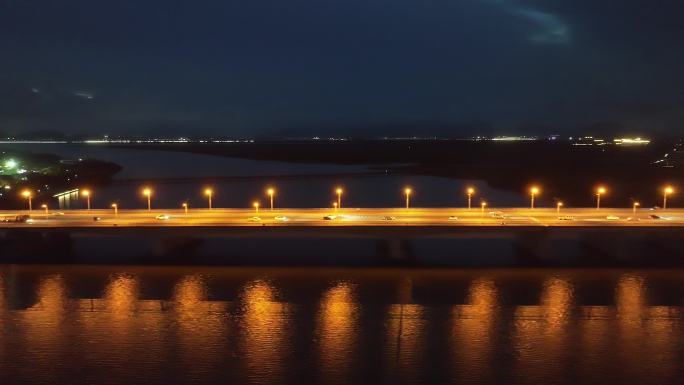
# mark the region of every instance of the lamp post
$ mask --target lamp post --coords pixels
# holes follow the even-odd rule
[[[208,207],[210,211],[212,208],[212,202],[213,190],[209,188],[206,188],[204,192],[208,199]]]
[[[274,196],[275,192],[274,188],[268,188],[267,191],[270,201],[270,210],[273,211],[274,209]]]
[[[663,190],[663,209],[667,209],[667,199],[670,194],[674,193],[674,188],[670,186],[666,186]]]
[[[412,192],[412,189],[407,187],[407,188],[404,189],[404,191],[406,198],[406,209],[409,209],[410,207],[410,196]]]
[[[42,203],[41,208],[43,208],[46,216],[50,215],[49,214],[48,204],[47,206],[47,204],[43,204]]]
[[[484,214],[486,206],[487,206],[487,203],[484,201],[482,201],[481,204],[481,213]]]
[[[341,197],[343,193],[343,189],[339,187],[335,191],[337,195],[337,205],[338,209],[341,209]]]
[[[87,205],[87,210],[90,211],[91,209],[91,194],[90,190],[86,189],[82,191],[82,195],[85,197],[86,197]]]
[[[606,193],[606,188],[604,187],[598,187],[596,191],[597,203],[597,210],[600,210],[601,196]]]
[[[468,210],[472,210],[471,209],[472,198],[475,192],[475,189],[471,187],[470,187],[466,189],[467,197],[467,204]]]
[[[144,188],[142,192],[142,193],[147,199],[147,205],[148,211],[151,211],[151,202],[152,190],[149,188]]]
[[[118,217],[118,205],[116,203],[112,203],[111,206],[113,208],[115,217]]]
[[[29,212],[32,212],[32,192],[29,190],[26,190],[22,191],[22,196],[27,199],[28,203],[28,208]]]
[[[188,204],[187,202],[183,202],[182,205],[183,211],[184,209],[184,214],[187,215],[188,215],[188,208],[189,210]]]
[[[260,202],[259,204],[259,202],[255,202],[254,201],[253,206],[255,208],[255,212],[257,216],[259,213]]]
[[[530,188],[530,195],[531,199],[530,204],[531,209],[533,209],[535,208],[534,204],[536,195],[539,194],[540,191],[538,187],[534,186]]]
[[[560,215],[561,206],[562,207],[564,206],[563,202],[557,202],[556,209],[557,207],[557,215]]]
[[[636,215],[637,208],[640,206],[640,203],[635,201],[634,203],[633,201],[633,215]]]
[[[334,209],[334,212],[337,212],[338,210],[338,204],[337,202],[333,202],[332,204]]]

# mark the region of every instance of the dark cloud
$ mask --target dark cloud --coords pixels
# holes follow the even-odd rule
[[[677,1],[607,0],[431,0],[335,0],[163,2],[159,0],[103,2],[80,0],[7,0],[0,2],[0,120],[1,130],[56,129],[84,132],[203,132],[215,135],[256,136],[318,133],[377,136],[414,134],[469,135],[478,130],[496,132],[546,130],[550,132],[571,132],[605,120],[649,132],[676,132],[684,115],[684,51],[679,48],[684,32],[679,16],[683,6]]]

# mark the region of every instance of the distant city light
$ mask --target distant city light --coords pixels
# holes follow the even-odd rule
[[[617,145],[645,145],[650,143],[650,140],[646,139],[642,139],[641,137],[638,137],[634,138],[617,138],[612,141]]]

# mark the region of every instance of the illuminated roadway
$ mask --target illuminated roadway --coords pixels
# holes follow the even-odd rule
[[[609,226],[614,227],[675,227],[684,226],[684,209],[650,210],[641,208],[635,215],[631,209],[602,208],[562,209],[559,217],[555,209],[504,208],[488,209],[483,214],[479,208],[470,210],[459,208],[372,208],[345,208],[336,212],[332,209],[261,209],[258,214],[252,209],[203,209],[191,209],[186,215],[182,209],[166,210],[119,210],[116,216],[113,210],[76,210],[50,211],[48,215],[35,209],[31,214],[31,221],[24,223],[10,221],[18,215],[28,214],[27,211],[0,211],[0,219],[10,219],[0,223],[0,227],[165,227],[203,226],[210,227],[274,226],[325,226],[329,227],[344,226],[385,226],[418,227],[451,226],[455,227],[484,226],[504,227],[508,226],[575,227]],[[156,218],[161,215],[166,215],[169,219]],[[325,220],[325,216],[335,216]]]

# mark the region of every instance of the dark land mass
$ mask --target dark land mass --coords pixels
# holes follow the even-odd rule
[[[103,186],[110,183],[112,176],[121,170],[121,166],[114,163],[91,159],[63,159],[57,155],[22,151],[2,151],[3,157],[15,159],[21,163],[26,170],[22,173],[7,173],[0,175],[0,182],[5,191],[0,195],[0,209],[13,209],[26,206],[25,198],[21,197],[21,191],[28,189],[33,192],[35,204],[50,200],[53,194],[76,188]]]
[[[574,205],[590,205],[593,199],[592,192],[599,183],[610,187],[609,203],[623,206],[630,199],[641,199],[645,202],[657,202],[658,191],[664,183],[684,186],[684,156],[681,142],[664,141],[643,145],[628,145],[578,146],[566,141],[552,142],[547,141],[507,142],[453,140],[360,140],[356,141],[270,141],[243,143],[176,143],[115,145],[129,148],[178,151],[260,160],[306,163],[363,164],[372,169],[382,169],[390,173],[438,176],[458,179],[483,180],[493,187],[522,193],[532,182],[542,185],[547,196],[558,196]]]

